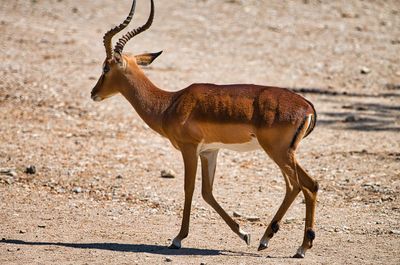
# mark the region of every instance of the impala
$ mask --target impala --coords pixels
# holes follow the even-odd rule
[[[314,230],[316,199],[319,184],[297,163],[295,152],[301,140],[311,133],[316,123],[316,112],[312,104],[304,98],[285,88],[245,84],[219,85],[205,83],[193,84],[179,91],[171,92],[159,88],[148,79],[140,67],[148,65],[162,53],[148,53],[134,56],[122,53],[125,44],[132,38],[149,28],[154,18],[154,2],[151,0],[151,11],[146,23],[122,36],[118,41],[113,51],[111,41],[113,36],[125,28],[131,20],[135,9],[134,0],[129,14],[122,24],[108,31],[104,36],[104,44],[106,52],[106,58],[103,65],[103,72],[91,93],[91,98],[95,101],[100,101],[120,92],[128,100],[140,116],[151,128],[162,136],[168,138],[172,145],[181,152],[184,164],[184,188],[185,196],[182,223],[179,233],[173,240],[170,248],[181,248],[181,241],[188,236],[190,215],[198,158],[200,156],[202,176],[202,197],[223,219],[227,224],[241,239],[250,245],[250,235],[241,229],[238,223],[231,218],[215,199],[212,191],[216,166],[217,155],[220,148],[226,148],[238,151],[247,151],[261,149],[279,166],[286,184],[286,194],[283,201],[261,239],[258,250],[266,249],[270,240],[279,229],[279,225],[284,215],[300,191],[304,193],[306,208],[304,238],[294,257],[302,258],[311,246],[315,236]]]

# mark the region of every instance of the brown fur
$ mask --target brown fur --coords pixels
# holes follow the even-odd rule
[[[284,88],[271,87],[243,84],[226,85],[204,84],[194,84],[178,92],[173,103],[167,111],[172,115],[179,115],[185,117],[189,112],[199,120],[205,120],[218,123],[245,123],[252,124],[256,127],[271,127],[277,124],[286,123],[293,124],[297,123],[301,120],[308,114],[314,114],[312,106],[300,96]]]

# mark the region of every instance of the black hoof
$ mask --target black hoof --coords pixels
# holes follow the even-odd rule
[[[251,237],[250,234],[246,234],[243,239],[245,241],[247,245],[250,245],[250,241]]]
[[[295,258],[303,258],[306,257],[302,254],[297,253],[292,257]]]
[[[176,245],[172,243],[168,248],[171,249],[180,249],[181,247],[180,246],[176,246]]]
[[[260,244],[258,248],[258,251],[260,251],[268,248],[267,244]]]

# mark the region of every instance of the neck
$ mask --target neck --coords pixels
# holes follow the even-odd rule
[[[158,133],[165,136],[162,126],[162,122],[163,114],[170,104],[173,92],[164,91],[155,86],[145,75],[139,68],[139,71],[131,71],[127,70],[125,74],[126,80],[124,87],[120,88],[123,95],[130,103],[148,126]]]

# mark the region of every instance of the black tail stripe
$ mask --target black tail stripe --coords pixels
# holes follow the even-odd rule
[[[307,137],[314,129],[315,125],[316,125],[317,117],[317,113],[314,106],[311,102],[306,99],[305,99],[311,106],[313,110],[312,121],[312,125],[308,128],[306,133],[304,137],[303,138]]]
[[[293,148],[296,142],[300,132],[303,130],[305,125],[308,118],[308,116],[306,116],[303,120],[302,122],[296,131],[291,142],[290,147],[291,148]]]

